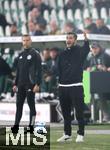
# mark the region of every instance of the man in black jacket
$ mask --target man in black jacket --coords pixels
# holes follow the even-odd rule
[[[56,141],[59,141],[57,142],[71,141],[71,109],[74,105],[76,112],[76,117],[78,121],[79,129],[77,132],[78,134],[76,140],[76,142],[83,142],[84,132],[84,119],[83,115],[84,107],[84,96],[82,83],[83,65],[84,61],[86,57],[89,52],[90,48],[89,47],[89,43],[87,39],[86,33],[84,33],[84,35],[85,39],[84,44],[82,47],[76,44],[77,40],[77,35],[74,33],[70,33],[72,32],[68,33],[67,34],[66,39],[66,43],[67,47],[66,48],[59,56],[58,68],[59,70],[59,96],[62,112],[64,119],[64,135]]]
[[[20,54],[18,58],[17,67],[17,71],[15,83],[13,87],[13,91],[16,92],[17,90],[17,95],[16,108],[17,106],[16,112],[15,123],[13,127],[12,126],[12,131],[13,133],[17,133],[19,128],[19,124],[22,116],[23,105],[26,97],[27,97],[27,102],[29,106],[30,112],[30,117],[29,130],[27,131],[33,132],[33,126],[35,122],[36,111],[35,108],[35,99],[34,101],[35,96],[35,92],[39,92],[39,88],[41,81],[41,58],[39,54],[35,49],[31,47],[31,42],[32,44],[31,37],[28,35],[23,35],[22,38],[23,50]]]

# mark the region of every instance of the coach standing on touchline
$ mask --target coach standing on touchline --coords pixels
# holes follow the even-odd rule
[[[17,67],[17,71],[15,83],[13,87],[13,90],[15,93],[18,87],[17,95],[16,106],[16,110],[15,123],[13,127],[11,128],[13,133],[17,133],[19,128],[19,124],[22,116],[23,105],[25,100],[25,98],[27,98],[27,102],[29,106],[30,112],[30,120],[28,132],[33,132],[33,126],[35,122],[36,113],[35,106],[35,92],[39,92],[39,88],[41,81],[41,58],[38,52],[33,48],[31,46],[32,43],[31,38],[29,35],[23,35],[22,38],[23,50],[20,54],[18,58]]]
[[[64,119],[64,134],[61,138],[56,141],[61,142],[66,141],[70,141],[72,140],[71,135],[72,130],[71,127],[71,107],[74,107],[76,111],[76,117],[78,121],[78,125],[79,129],[77,132],[78,136],[77,134],[76,142],[83,142],[84,132],[84,118],[83,114],[84,108],[84,95],[82,83],[83,69],[83,64],[90,50],[89,45],[89,43],[85,32],[84,35],[84,39],[85,37],[84,44],[82,47],[76,44],[77,42],[77,37],[76,33],[69,32],[71,33],[67,33],[66,38],[66,48],[59,56],[58,68],[59,70],[59,96],[62,112]]]

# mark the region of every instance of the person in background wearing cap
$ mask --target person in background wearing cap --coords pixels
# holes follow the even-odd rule
[[[83,142],[84,140],[84,129],[85,125],[84,120],[84,95],[82,83],[83,69],[83,64],[90,50],[89,46],[89,42],[88,40],[85,32],[83,33],[84,35],[84,44],[82,47],[76,44],[77,42],[77,34],[72,32],[68,32],[66,36],[66,46],[65,50],[60,53],[58,62],[59,86],[59,98],[63,116],[64,118],[64,135],[56,141],[60,142],[71,141],[72,139],[71,134],[72,136],[71,119],[71,109],[74,107],[76,111],[76,117],[78,121],[78,125],[79,129],[78,128],[76,142]]]
[[[85,62],[84,69],[91,72],[92,71],[110,71],[110,57],[100,45],[99,43],[95,42],[91,45],[91,50],[87,57],[87,58]],[[110,114],[108,106],[109,106],[108,103],[108,98],[110,101],[110,93],[104,93],[102,94],[98,94],[98,96],[100,100],[101,101],[99,101],[103,111],[103,121],[109,121],[110,119]],[[95,96],[93,95],[92,95],[93,97]]]
[[[106,70],[110,68],[107,67],[110,67],[110,56],[106,53],[105,52],[99,44],[100,43],[94,42],[91,46],[91,50],[87,57],[87,59],[85,63],[87,64],[85,64],[86,66],[86,70],[89,71],[108,71]]]

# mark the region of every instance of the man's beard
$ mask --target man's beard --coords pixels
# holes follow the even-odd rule
[[[30,46],[31,45],[23,45],[24,48],[28,49]]]
[[[70,47],[74,45],[74,43],[66,43],[67,47]]]

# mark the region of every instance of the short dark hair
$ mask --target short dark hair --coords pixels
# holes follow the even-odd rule
[[[30,37],[30,35],[28,34],[23,34],[22,37]]]
[[[59,50],[59,48],[57,47],[53,47],[49,50],[51,51],[55,51],[58,52]]]
[[[73,35],[76,40],[77,38],[77,34],[74,32],[69,32],[65,34],[68,35]]]

